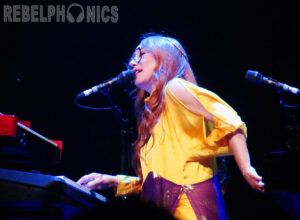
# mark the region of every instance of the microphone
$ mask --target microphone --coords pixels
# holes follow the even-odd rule
[[[109,79],[93,87],[82,92],[77,95],[77,98],[87,97],[88,96],[95,93],[99,92],[104,89],[115,85],[122,84],[126,83],[127,82],[135,77],[135,72],[131,69],[123,71],[119,74],[119,75],[111,79]]]
[[[300,91],[299,89],[288,85],[277,81],[277,80],[267,77],[264,76],[260,73],[258,71],[248,70],[246,74],[245,79],[250,81],[253,83],[264,84],[272,88],[282,91],[289,92],[295,94],[300,95]]]

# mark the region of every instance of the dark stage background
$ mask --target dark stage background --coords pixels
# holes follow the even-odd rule
[[[29,23],[6,23],[1,20],[1,64],[0,113],[17,115],[19,119],[32,121],[32,129],[51,139],[63,140],[63,150],[61,166],[57,172],[75,180],[84,174],[94,172],[117,174],[121,173],[121,143],[120,126],[112,111],[94,111],[77,108],[73,100],[78,93],[116,75],[126,68],[125,64],[143,33],[154,32],[170,35],[180,40],[190,57],[190,62],[201,86],[214,91],[235,108],[248,126],[248,145],[252,160],[259,173],[263,173],[264,157],[267,153],[287,149],[284,114],[279,103],[279,97],[274,90],[245,81],[245,74],[248,69],[256,70],[265,75],[300,88],[299,76],[299,13],[295,4],[284,2],[278,3],[271,1],[205,1],[194,3],[183,1],[176,3],[167,2],[83,1],[80,5],[117,5],[119,18],[117,23]],[[285,214],[265,196],[251,190],[238,172],[232,158],[228,158],[229,170],[231,176],[225,197],[232,219],[274,219]],[[130,100],[122,88],[115,88],[112,92],[113,99],[122,109],[125,117],[129,119],[129,125],[134,129],[135,124]],[[81,101],[81,103],[100,107],[109,105],[107,98],[100,93]],[[284,94],[284,99],[290,104],[297,104],[298,99],[292,95]],[[9,1],[5,4],[37,4],[37,1]],[[54,4],[64,4],[60,1],[41,1],[41,5]],[[132,172],[126,168],[128,175]],[[130,138],[134,138],[134,131]]]

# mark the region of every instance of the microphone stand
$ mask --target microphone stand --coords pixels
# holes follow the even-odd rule
[[[100,90],[102,91],[100,92],[105,95],[107,98],[114,112],[114,116],[115,118],[118,122],[120,128],[121,142],[121,157],[120,170],[122,174],[126,174],[130,171],[131,163],[131,138],[133,134],[133,131],[131,127],[130,129],[129,123],[129,119],[122,114],[122,110],[119,106],[115,104],[110,94],[109,93],[109,88],[108,88]]]
[[[277,94],[279,95],[279,101],[281,106],[283,110],[284,116],[285,129],[286,137],[285,143],[288,150],[288,151],[299,150],[300,150],[300,146],[297,144],[300,144],[296,142],[292,139],[296,139],[296,137],[296,136],[299,136],[299,134],[297,135],[295,134],[293,138],[293,135],[294,131],[296,128],[297,124],[295,124],[297,114],[296,110],[298,110],[300,109],[300,105],[293,106],[286,104],[281,90],[277,90]],[[300,116],[300,115],[298,116],[299,118]]]

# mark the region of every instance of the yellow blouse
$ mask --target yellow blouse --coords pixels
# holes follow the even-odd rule
[[[240,128],[246,136],[247,129],[245,124],[234,110],[228,104],[215,94],[205,89],[179,78],[175,78],[175,83],[179,83],[187,89],[205,108],[209,112],[214,116],[213,122],[206,121],[202,115],[194,113],[175,96],[172,94],[167,85],[165,89],[165,98],[166,106],[158,122],[153,128],[153,135],[145,146],[141,150],[141,163],[143,178],[144,181],[150,171],[154,172],[168,180],[180,185],[192,184],[204,181],[213,177],[213,158],[217,156],[224,156],[232,153],[229,149],[226,139],[224,137]],[[137,177],[130,177],[122,175],[118,175],[118,185],[116,195],[122,195],[141,191],[142,184],[140,184]]]

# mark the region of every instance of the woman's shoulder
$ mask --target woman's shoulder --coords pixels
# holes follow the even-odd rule
[[[176,77],[174,78],[167,83],[166,88],[168,90],[173,91],[171,92],[176,92],[177,90],[181,90],[182,93],[182,89],[186,88],[191,86],[196,88],[198,88],[196,87],[201,88],[196,85],[192,83],[181,78]]]
[[[172,79],[167,83],[167,87],[176,85],[180,83],[182,84],[183,83],[187,83],[192,84],[194,83],[189,82],[182,78],[176,77]]]
[[[197,93],[201,92],[201,88],[194,84],[179,78],[175,78],[170,81],[167,85],[166,92],[168,96],[169,94],[172,98],[174,97],[176,101],[182,105],[178,105],[188,109],[192,112],[197,114],[197,115],[201,114],[202,115],[210,121],[214,119],[213,118],[211,114],[207,111],[201,102],[201,98]]]
[[[188,93],[193,93],[194,95],[198,94],[199,95],[204,95],[211,96],[219,98],[219,96],[213,92],[207,89],[188,81],[182,78],[180,78],[176,77],[168,82],[166,86],[166,89],[170,91],[172,94],[177,93],[177,94],[181,92],[183,93],[190,92]]]
[[[224,105],[224,104],[229,106],[222,98],[215,93],[209,90],[187,81],[181,78],[175,78],[171,80],[167,83],[166,90],[166,94],[169,94],[168,95],[176,98],[183,102],[186,102],[191,103],[191,102],[195,103],[195,100],[205,105],[205,106],[218,105],[218,103]]]

